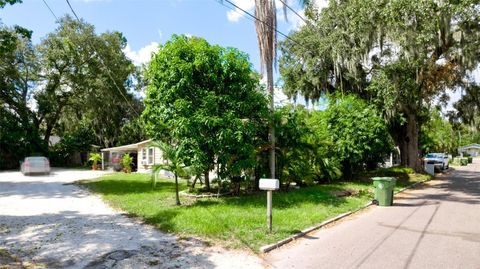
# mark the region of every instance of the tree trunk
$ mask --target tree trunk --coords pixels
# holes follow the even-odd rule
[[[49,146],[49,140],[55,126],[58,121],[60,114],[62,110],[63,106],[59,105],[58,109],[55,112],[52,118],[48,119],[47,117],[46,125],[47,125],[44,138],[44,142]]]
[[[206,170],[204,173],[205,182],[205,186],[206,190],[210,190],[209,172],[209,170]]]
[[[191,185],[190,186],[190,192],[194,189],[197,181],[199,177],[200,176],[196,175]]]
[[[418,151],[419,145],[418,141],[419,135],[419,130],[418,125],[417,116],[413,114],[407,116],[407,137],[409,138],[409,142],[407,145],[408,149],[407,150],[407,154],[408,166],[412,168],[417,172],[421,172],[420,162],[419,155],[419,149]]]
[[[270,112],[272,116],[272,118],[269,124],[269,139],[270,145],[269,158],[270,178],[275,179],[275,144],[275,134],[274,111],[274,96],[273,73],[273,69],[271,64],[268,64],[266,68],[267,70],[267,85],[271,100],[270,101]]]
[[[422,169],[420,164],[419,153],[418,147],[419,147],[418,140],[419,142],[419,131],[417,115],[414,113],[405,113],[407,120],[402,131],[403,133],[399,140],[399,144],[401,159],[401,165],[409,167],[413,169],[417,172],[421,172]]]
[[[179,198],[179,193],[178,182],[178,178],[177,173],[174,174],[175,178],[175,182],[176,196],[176,205],[181,205]]]

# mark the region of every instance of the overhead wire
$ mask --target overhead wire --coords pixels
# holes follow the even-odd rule
[[[122,91],[113,77],[110,70],[103,60],[102,58],[94,46],[93,47],[90,43],[86,43],[93,51],[95,55],[99,60],[99,61],[106,71],[108,76],[113,83],[115,87],[120,94],[121,95],[132,110],[137,116],[140,116],[140,114],[131,103],[129,100]],[[45,5],[57,22],[59,22],[58,18],[55,13],[48,4],[46,0],[42,0]],[[70,0],[66,0],[66,1],[72,12],[77,21],[81,23],[81,21],[69,1]]]
[[[138,116],[140,116],[140,114],[134,107],[127,98],[121,90],[117,83],[113,77],[110,70],[103,60],[98,52],[95,47],[96,46],[91,46],[91,48],[95,53],[100,61],[100,62],[104,67],[107,72],[108,75],[112,81],[118,91],[122,96],[131,108],[137,115]],[[79,17],[76,13],[69,0],[65,0],[70,8],[71,11],[77,20],[77,21],[81,23],[81,21]]]
[[[42,0],[45,5],[53,16],[55,17],[56,21],[57,22],[58,22],[58,18],[53,11],[46,1],[47,0]]]
[[[294,9],[288,5],[286,1],[282,0],[279,0],[284,6],[285,7],[295,14],[297,16],[303,21],[307,24],[310,23],[302,16]]]
[[[236,4],[229,0],[214,0],[215,1],[220,4],[234,11],[239,10],[254,20],[259,22],[265,25],[279,34],[294,43],[305,48],[306,50],[307,48],[300,43],[293,39],[289,36],[281,31],[277,29],[277,27],[270,24],[260,19],[255,15],[248,11],[242,8]],[[223,4],[223,1],[227,2],[228,3],[232,6],[236,8],[237,9],[232,9],[232,8]]]

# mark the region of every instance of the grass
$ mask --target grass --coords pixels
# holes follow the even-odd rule
[[[371,177],[379,177],[388,176],[397,178],[396,186],[395,187],[395,191],[398,191],[402,189],[415,183],[420,182],[431,179],[431,176],[427,174],[416,174],[412,168],[404,167],[393,167],[391,168],[381,168],[374,171],[366,172],[360,175],[359,176],[359,180],[363,182],[371,182]]]
[[[235,248],[249,248],[256,252],[260,246],[272,243],[285,238],[315,224],[342,213],[360,208],[372,199],[371,181],[361,180],[357,182],[337,183],[326,185],[320,185],[292,190],[288,192],[275,192],[273,196],[273,232],[269,234],[266,227],[266,195],[262,192],[245,196],[198,199],[181,197],[182,206],[175,206],[174,184],[171,180],[163,179],[158,182],[155,190],[151,187],[149,175],[117,173],[82,183],[95,192],[100,193],[105,200],[114,207],[119,208],[134,216],[140,217],[147,223],[151,224],[164,231],[176,233],[181,236],[196,236],[204,239],[219,242],[225,246]],[[404,186],[423,179],[423,175],[408,174],[399,181],[399,185]],[[335,197],[331,192],[346,189],[359,191],[358,195],[347,197]],[[186,183],[182,180],[179,189],[183,190],[187,188]]]

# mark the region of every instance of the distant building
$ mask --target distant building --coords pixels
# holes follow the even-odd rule
[[[461,155],[465,154],[465,153],[473,157],[480,156],[480,144],[477,144],[473,143],[475,144],[470,144],[465,146],[459,147],[458,150]]]
[[[134,170],[141,172],[145,172],[151,169],[153,165],[160,164],[164,162],[162,155],[162,151],[158,148],[150,145],[153,140],[146,140],[138,143],[108,148],[101,149],[102,157],[102,169],[109,167],[117,171],[120,167],[120,161],[124,154],[128,153],[133,158],[134,166]]]

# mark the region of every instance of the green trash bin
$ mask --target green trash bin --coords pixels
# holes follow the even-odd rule
[[[396,181],[396,178],[392,177],[373,177],[372,179],[375,190],[374,191],[374,199],[380,207],[381,206],[392,206],[393,204],[393,193]]]

